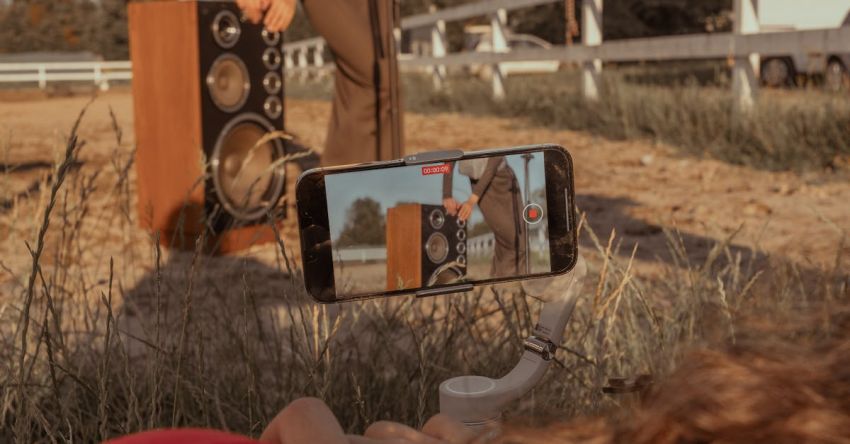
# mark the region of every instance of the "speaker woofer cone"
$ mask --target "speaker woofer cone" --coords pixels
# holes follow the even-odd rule
[[[267,48],[264,52],[262,56],[263,63],[268,70],[273,71],[278,69],[281,65],[282,58],[281,54],[279,50],[275,48]]]
[[[262,37],[265,43],[270,46],[275,46],[280,42],[281,38],[281,34],[278,32],[271,32],[266,29],[262,29]]]
[[[462,229],[461,229],[456,232],[456,238],[460,241],[465,241],[467,237],[467,235],[466,230]]]
[[[282,113],[283,107],[281,100],[276,96],[269,96],[265,101],[263,107],[265,112],[268,117],[272,119],[276,119],[280,117]]]
[[[458,218],[457,220],[456,218],[456,223],[459,228],[464,228],[466,225],[466,221]]]
[[[216,107],[226,112],[236,112],[245,104],[249,96],[251,86],[249,72],[244,62],[234,54],[226,53],[218,57],[213,63],[206,78],[207,88]]]
[[[282,87],[282,82],[281,78],[279,74],[275,72],[268,72],[263,79],[263,85],[267,93],[271,95],[274,95],[279,93]]]
[[[276,204],[280,197],[285,183],[284,168],[269,169],[270,165],[284,154],[283,147],[279,140],[273,140],[257,145],[258,141],[269,132],[274,131],[274,127],[258,114],[247,113],[239,116],[226,125],[220,134],[211,157],[211,169],[215,192],[223,208],[238,221],[250,221],[261,217]]]
[[[228,10],[222,10],[217,14],[212,23],[212,31],[213,37],[216,43],[223,48],[228,49],[236,45],[241,36],[241,28],[240,21],[232,11]]]
[[[448,256],[449,252],[449,242],[445,235],[441,233],[433,233],[428,238],[425,245],[426,255],[431,262],[437,264],[444,262]]]
[[[456,258],[456,262],[459,264],[464,265],[467,263],[466,256],[462,254]]]

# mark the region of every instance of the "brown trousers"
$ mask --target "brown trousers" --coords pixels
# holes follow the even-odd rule
[[[392,30],[393,0],[304,0],[303,5],[313,26],[326,40],[335,58],[335,91],[325,149],[322,162],[326,166],[393,159],[403,156],[401,113],[400,102],[399,88],[392,85],[397,83],[397,61],[395,56]],[[379,95],[376,95],[376,83],[380,84]],[[375,66],[376,59],[379,67],[376,73]]]
[[[491,273],[491,278],[512,277],[525,274],[528,249],[526,243],[526,225],[522,218],[523,206],[519,188],[516,177],[510,168],[501,168],[495,175],[481,196],[478,205],[484,217],[485,222],[493,232],[495,240]]]

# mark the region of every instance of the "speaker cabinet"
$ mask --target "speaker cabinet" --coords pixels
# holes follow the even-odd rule
[[[272,169],[272,164],[290,151],[290,145],[277,138],[263,138],[271,132],[282,130],[284,121],[283,99],[282,36],[238,19],[241,14],[233,1],[153,1],[130,3],[128,7],[130,44],[132,62],[139,214],[142,226],[161,233],[161,242],[169,246],[193,248],[198,235],[206,230],[212,250],[224,253],[274,239],[266,214],[273,212],[277,221],[291,213],[278,205],[287,187],[287,181],[294,182],[292,167]]]
[[[387,240],[387,291],[423,287],[447,283],[465,277],[466,263],[466,224],[455,217],[447,215],[443,206],[415,204],[401,204],[387,210],[386,236]]]

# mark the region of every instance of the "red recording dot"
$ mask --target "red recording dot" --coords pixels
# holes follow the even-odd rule
[[[532,208],[531,210],[530,208],[528,215],[530,220],[531,219],[536,219],[538,216],[538,212],[536,209]]]

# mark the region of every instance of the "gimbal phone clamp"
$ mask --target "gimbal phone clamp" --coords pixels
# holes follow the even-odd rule
[[[440,412],[463,423],[473,429],[486,427],[495,423],[499,420],[506,405],[522,396],[530,390],[539,382],[549,365],[558,346],[561,342],[566,325],[571,316],[582,287],[582,282],[588,268],[580,255],[575,267],[565,275],[524,282],[523,287],[527,294],[543,299],[545,303],[540,312],[539,320],[530,336],[524,340],[524,351],[518,364],[504,377],[497,379],[481,376],[461,376],[446,380],[439,387]]]

